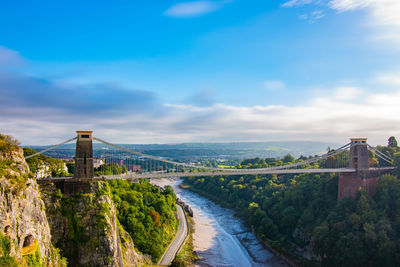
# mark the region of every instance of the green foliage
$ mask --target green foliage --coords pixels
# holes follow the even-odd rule
[[[13,193],[19,193],[25,190],[26,186],[27,186],[26,182],[29,175],[22,173],[17,166],[19,163],[15,162],[10,159],[8,160],[0,160],[0,177],[4,177],[5,178],[10,182],[11,186],[12,187],[10,187],[1,188],[1,190],[7,191]],[[15,173],[11,175],[11,171]]]
[[[50,254],[48,258],[46,259],[48,264],[46,265],[48,265],[56,263],[60,267],[64,267],[68,266],[68,262],[67,259],[61,256],[60,249],[56,248],[51,242],[50,245]]]
[[[19,145],[18,141],[12,137],[8,135],[4,135],[0,134],[0,177],[3,177],[10,181],[12,186],[11,188],[1,188],[1,191],[22,192],[26,187],[26,180],[28,176],[22,173],[18,166],[19,163],[14,161],[8,156],[11,152],[19,150],[18,144]]]
[[[309,157],[300,156],[297,160],[291,155],[289,153],[282,158],[281,159],[275,158],[264,158],[266,159],[258,158],[246,159],[239,163],[236,167],[237,168],[241,169],[264,168],[280,166],[289,164],[301,161],[312,158],[311,156]],[[319,167],[317,166],[312,166],[315,167]]]
[[[75,163],[73,162],[67,162],[66,164],[68,171],[69,174],[73,175],[75,170]]]
[[[235,208],[237,212],[260,238],[276,249],[292,256],[296,255],[297,248],[311,247],[316,256],[320,257],[323,266],[400,266],[400,181],[396,176],[384,175],[379,181],[376,195],[372,198],[364,191],[360,190],[356,198],[337,200],[337,176],[326,174],[321,175],[311,174],[300,175],[260,176],[234,176],[221,178],[207,177],[186,178],[185,183],[192,189],[212,198],[229,207]]]
[[[171,187],[163,190],[149,183],[146,179],[142,179],[139,183],[131,183],[125,180],[112,180],[108,182],[110,186],[112,194],[112,198],[117,210],[118,219],[122,226],[131,236],[138,250],[145,254],[151,255],[153,262],[157,262],[173,238],[177,228],[178,222],[175,216],[176,210],[176,197]]]
[[[49,166],[51,172],[51,176],[55,177],[68,176],[69,174],[64,169],[64,164],[65,164],[62,160],[53,158],[45,156],[45,155],[40,154],[38,155],[30,158],[26,160],[30,170],[33,174],[36,174],[39,170],[41,168],[45,165]],[[24,148],[23,149],[25,158],[26,157],[36,153],[36,151],[30,148],[26,147]]]
[[[29,267],[42,267],[41,256],[38,248],[35,253],[24,256],[26,263]]]
[[[377,146],[377,148],[379,151],[392,158],[395,158],[395,154],[400,152],[400,147],[396,146],[394,146],[394,142],[393,140],[390,144],[390,138],[388,146]],[[382,166],[388,165],[388,163],[383,160],[379,158],[379,165]],[[400,166],[400,165],[398,165],[400,162],[395,160],[394,163],[396,166]]]
[[[11,244],[9,238],[0,233],[0,266],[4,266],[11,267],[18,266],[18,265],[14,258],[10,256],[11,246]]]
[[[0,254],[1,256],[8,255],[10,253],[11,247],[10,241],[7,237],[3,236],[0,232]]]
[[[19,146],[19,141],[15,139],[11,136],[10,135],[6,135],[0,134],[0,152],[3,152],[8,153],[17,150]]]
[[[118,175],[123,173],[127,171],[127,169],[125,165],[122,165],[122,167],[117,163],[111,163],[113,164],[102,165],[97,168],[95,168],[95,175]]]
[[[6,256],[8,257],[0,257],[0,266],[5,267],[17,267],[19,266],[13,257],[12,257]]]
[[[391,136],[388,140],[388,147],[390,147],[394,148],[398,146],[398,143],[395,137],[393,136]]]
[[[291,163],[295,161],[295,158],[289,154],[288,154],[284,156],[282,160],[284,164],[285,163],[286,164]]]

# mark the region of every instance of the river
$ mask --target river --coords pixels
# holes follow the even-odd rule
[[[241,220],[235,217],[233,211],[223,208],[211,201],[195,193],[178,187],[182,180],[172,179],[158,179],[151,182],[160,186],[171,185],[174,189],[177,196],[192,208],[194,213],[195,231],[193,235],[193,241],[194,249],[199,257],[196,266],[207,266],[224,267],[231,266],[235,267],[256,266],[287,266],[279,258],[264,248],[251,231],[243,224]]]

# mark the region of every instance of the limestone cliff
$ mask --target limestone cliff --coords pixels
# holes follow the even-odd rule
[[[34,174],[35,179],[41,179],[49,177],[52,177],[53,175],[62,176],[62,175],[66,176],[68,173],[68,169],[65,163],[60,163],[56,165],[54,163],[53,165],[48,162],[43,162],[43,161],[38,164],[38,165]]]
[[[24,265],[41,264],[44,266],[60,266],[65,265],[65,261],[61,260],[58,252],[51,243],[51,234],[44,207],[36,181],[29,176],[29,168],[24,159],[22,149],[18,147],[13,147],[10,149],[4,149],[0,150],[0,237],[1,241],[0,254],[0,263]]]
[[[108,184],[103,181],[92,181],[86,189],[74,195],[63,195],[59,189],[53,184],[42,185],[42,192],[44,196],[48,219],[52,229],[52,240],[55,245],[62,250],[63,254],[68,260],[71,266],[85,265],[88,266],[133,266],[142,265],[146,262],[150,263],[146,258],[136,252],[131,237],[122,229],[117,220],[115,207],[111,199]]]
[[[67,264],[66,259],[60,256],[66,257],[69,266],[136,266],[151,265],[151,261],[147,258],[136,252],[131,237],[123,229],[117,220],[116,209],[110,195],[108,183],[104,181],[92,181],[87,183],[83,190],[73,195],[65,195],[52,183],[38,185],[25,160],[23,152],[15,139],[0,134],[0,266],[63,266]]]
[[[49,177],[60,176],[68,176],[68,169],[65,162],[59,159],[48,157],[44,155],[37,155],[37,156],[27,159],[27,163],[29,167],[30,171],[36,179],[40,179]],[[36,153],[37,151],[26,147],[23,149],[25,157]]]

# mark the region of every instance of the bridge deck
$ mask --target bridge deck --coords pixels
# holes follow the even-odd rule
[[[246,169],[235,171],[220,171],[198,172],[185,172],[181,173],[177,172],[173,173],[140,173],[142,174],[134,173],[130,173],[122,175],[104,176],[108,179],[128,179],[151,178],[163,178],[186,177],[213,176],[221,176],[244,175],[269,174],[290,174],[313,173],[320,173],[349,172],[356,172],[356,169],[342,168],[340,169],[303,169],[281,170],[264,170],[250,169]]]
[[[124,179],[133,180],[143,178],[157,179],[166,178],[190,177],[209,176],[222,176],[245,175],[268,174],[291,174],[314,173],[353,173],[358,171],[352,168],[340,168],[332,169],[326,168],[328,169],[300,169],[278,170],[252,169],[238,169],[238,171],[220,171],[198,172],[189,172],[153,173],[130,173],[118,175],[114,175],[91,178],[83,178],[61,177],[55,177],[37,180],[43,182],[55,180],[62,180],[88,182],[86,181],[103,180]],[[381,168],[370,168],[364,171],[387,171],[395,169],[395,167],[385,167]]]

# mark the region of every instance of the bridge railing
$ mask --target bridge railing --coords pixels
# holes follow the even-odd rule
[[[310,171],[314,169],[323,170],[331,170],[335,169],[339,170],[348,169],[354,171],[354,168],[350,168],[349,163],[349,151],[355,145],[351,142],[344,145],[335,150],[330,150],[326,153],[322,155],[308,158],[307,159],[280,166],[272,166],[265,168],[250,169],[228,168],[219,168],[202,166],[184,162],[178,162],[171,159],[146,154],[129,147],[114,144],[99,138],[93,136],[93,141],[97,142],[103,146],[101,147],[96,146],[94,153],[94,164],[96,176],[112,176],[124,174],[126,176],[130,176],[134,177],[148,175],[166,175],[172,173],[178,174],[185,173],[218,173],[241,174],[245,173],[249,174],[266,173],[284,173],[285,170],[290,170],[294,174],[298,169]],[[368,149],[375,155],[392,167],[394,161],[387,155],[380,151],[376,148],[368,145]],[[30,158],[35,156],[57,148],[65,144],[78,139],[75,137],[48,148],[27,157],[25,158]],[[299,174],[303,171],[297,171]]]

